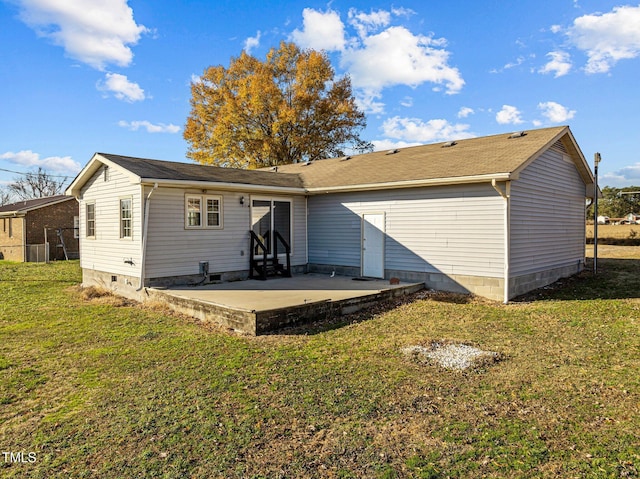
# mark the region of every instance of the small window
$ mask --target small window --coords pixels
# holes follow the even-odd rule
[[[220,202],[219,198],[206,198],[207,210],[207,220],[206,227],[220,227]]]
[[[95,237],[96,220],[95,219],[95,203],[87,203],[86,206],[86,237]]]
[[[120,238],[132,238],[132,198],[120,199]]]
[[[74,239],[78,239],[79,237],[79,229],[80,221],[79,216],[74,216],[74,224],[73,229],[74,227],[73,235]]]
[[[222,196],[187,195],[185,198],[185,228],[189,229],[198,228],[222,228]]]
[[[186,227],[189,228],[197,227],[201,227],[202,223],[201,222],[201,197],[187,197],[186,202]]]

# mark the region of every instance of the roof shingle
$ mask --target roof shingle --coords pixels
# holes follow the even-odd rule
[[[64,195],[53,196],[33,199],[0,206],[0,214],[5,213],[23,213],[35,209],[47,206],[56,203],[72,199]]]
[[[308,164],[303,163],[279,166],[278,171],[282,173],[296,173],[300,175],[306,188],[330,188],[437,179],[448,179],[496,174],[512,173],[551,144],[567,127],[566,126],[527,131],[525,135],[517,138],[510,138],[511,134],[505,134],[459,140],[452,146],[447,147],[442,143],[402,148],[395,153],[382,151],[354,156],[350,159],[336,158],[322,160]]]

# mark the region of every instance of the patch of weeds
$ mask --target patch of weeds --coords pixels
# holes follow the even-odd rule
[[[111,291],[97,286],[90,286],[85,288],[79,287],[75,288],[82,300],[96,304],[118,307],[133,306],[138,304],[137,302],[132,300],[115,294]]]
[[[443,470],[438,464],[441,455],[437,453],[432,453],[426,456],[415,455],[408,458],[405,462],[405,464],[409,470],[413,473],[413,477],[417,477],[421,479],[437,479],[443,477]]]

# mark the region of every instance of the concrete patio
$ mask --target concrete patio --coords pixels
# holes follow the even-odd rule
[[[394,297],[412,293],[424,288],[424,283],[402,283],[393,285],[387,280],[377,280],[315,274],[306,274],[287,278],[270,278],[266,281],[250,280],[198,286],[183,286],[164,289],[148,289],[150,296],[167,303],[172,309],[205,321],[215,322],[232,329],[255,335],[296,323],[326,318],[331,315],[346,315]]]

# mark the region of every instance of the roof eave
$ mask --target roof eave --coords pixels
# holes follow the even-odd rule
[[[26,215],[26,213],[43,208],[55,205],[71,200],[73,198],[64,197],[58,198],[58,200],[23,208],[16,209],[16,210],[0,212],[0,216],[11,216],[13,217],[18,216],[22,216]]]
[[[345,185],[341,186],[319,187],[313,187],[307,188],[307,193],[313,194],[366,191],[392,189],[414,188],[432,186],[442,186],[466,184],[481,183],[489,183],[494,180],[497,181],[508,181],[518,179],[518,175],[510,172],[503,172],[480,175],[426,179],[367,184]]]
[[[108,159],[96,152],[87,164],[80,172],[65,191],[65,195],[70,196],[79,197],[81,190],[88,180],[99,170],[102,165],[119,169],[125,173],[133,184],[140,182],[141,178],[128,170],[120,166]]]
[[[566,136],[569,140],[572,151],[570,155],[573,159],[576,167],[586,185],[594,184],[595,180],[590,168],[571,131],[568,126],[564,126],[553,138],[544,145],[534,154],[521,164],[513,173],[520,175],[519,174],[548,149],[558,141]]]
[[[307,193],[306,189],[301,187],[291,187],[279,186],[259,185],[244,183],[236,183],[213,181],[174,180],[170,179],[141,178],[139,183],[149,186],[157,185],[164,187],[204,189],[213,189],[229,191],[233,191],[275,193],[282,193],[303,195]]]

